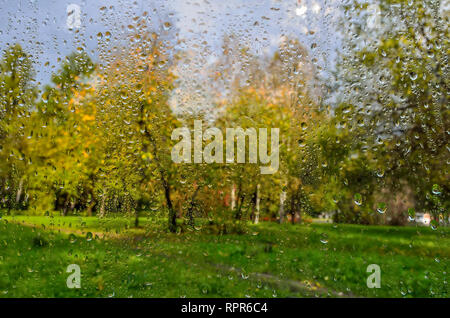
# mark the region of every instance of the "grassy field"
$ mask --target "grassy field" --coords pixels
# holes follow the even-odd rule
[[[123,218],[69,217],[36,217],[17,216],[0,218],[0,297],[346,297],[449,297],[449,289],[447,281],[449,269],[450,241],[448,228],[400,227],[321,224],[297,225],[266,223],[250,225],[248,234],[215,235],[206,233],[203,229],[176,234],[166,233],[164,219],[140,218],[141,229],[132,229],[134,220]],[[81,289],[69,289],[66,285],[68,264],[78,264],[81,269]],[[369,289],[366,284],[368,274],[365,270],[369,264],[378,264],[381,268],[381,288]]]

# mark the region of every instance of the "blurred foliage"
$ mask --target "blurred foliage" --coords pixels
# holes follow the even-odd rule
[[[254,55],[232,35],[224,38],[222,55],[207,74],[216,90],[212,100],[218,115],[212,119],[200,110],[184,113],[177,112],[170,103],[171,94],[177,89],[177,63],[182,63],[183,53],[175,50],[167,32],[151,30],[141,24],[119,50],[103,55],[95,64],[82,49],[66,57],[52,77],[52,82],[41,89],[35,85],[31,60],[18,44],[5,49],[0,65],[0,183],[1,205],[8,212],[43,215],[50,213],[99,215],[122,214],[133,215],[138,228],[140,215],[163,213],[168,219],[168,230],[176,232],[181,217],[185,227],[195,228],[197,218],[220,219],[224,226],[230,221],[284,220],[287,215],[293,223],[322,213],[331,214],[336,222],[406,224],[408,208],[431,213],[435,222],[448,222],[448,80],[448,18],[437,13],[434,1],[384,1],[380,3],[380,27],[372,32],[360,25],[368,15],[368,3],[349,3],[342,24],[345,46],[340,54],[334,82],[323,83],[318,77],[314,60],[298,40],[285,37],[275,52],[261,56]],[[224,163],[176,164],[171,160],[172,130],[185,125],[192,131],[194,119],[204,119],[204,129],[215,126],[223,131],[228,127],[280,129],[280,167],[276,174],[262,175],[257,164]],[[216,225],[209,226],[213,232],[225,232]]]

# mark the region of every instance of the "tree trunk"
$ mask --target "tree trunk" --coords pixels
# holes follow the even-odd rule
[[[255,218],[254,223],[257,224],[259,223],[260,211],[260,184],[257,184],[256,199],[256,207]]]
[[[107,197],[107,193],[104,189],[103,191],[103,195],[102,197],[101,204],[99,213],[99,217],[103,218],[105,215],[105,208]]]
[[[236,195],[235,191],[236,191],[234,183],[232,186],[231,193],[231,210],[234,210],[236,205]]]
[[[63,216],[66,216],[68,211],[69,199],[69,195],[67,195],[64,203],[63,210]]]
[[[18,189],[16,197],[16,203],[17,205],[20,201],[21,196],[23,189],[23,184],[24,178],[23,176],[20,180]]]
[[[137,207],[135,210],[135,218],[134,227],[137,228],[139,227],[139,212]]]
[[[285,213],[284,209],[284,205],[286,198],[287,193],[284,191],[282,191],[280,195],[280,199],[279,214],[279,222],[281,225],[284,221],[284,217]]]
[[[182,200],[178,200],[177,203],[177,209],[178,217],[184,216],[183,215]]]
[[[193,215],[193,211],[194,205],[193,201],[192,201],[188,208],[187,214],[188,220],[188,225],[193,228],[195,224]]]
[[[297,220],[296,223],[301,223],[302,221],[301,213],[300,211],[296,211],[294,215],[294,218]]]
[[[241,220],[242,218],[242,208],[245,198],[245,194],[242,194],[242,188],[240,183],[239,186],[237,198],[237,210],[235,214],[235,219],[237,220]]]
[[[144,129],[144,133],[150,142],[152,148],[152,152],[159,170],[160,175],[163,187],[167,206],[169,211],[168,222],[169,227],[169,231],[173,233],[176,232],[176,220],[177,216],[171,201],[170,194],[170,186],[169,182],[170,177],[162,165],[159,156],[158,157],[159,152],[157,147],[156,142],[151,133],[150,133],[145,125],[142,119],[139,121],[139,125]],[[142,103],[140,110],[141,116],[144,117],[144,106]],[[143,151],[147,153],[147,146],[144,142]]]
[[[190,204],[188,208],[187,214],[188,218],[188,222],[189,226],[194,227],[195,223],[194,221],[194,217],[193,212],[194,214],[195,200],[199,190],[199,187],[197,187],[191,199]]]
[[[168,222],[169,224],[169,231],[173,233],[176,232],[176,220],[177,216],[172,203],[170,196],[170,187],[165,180],[163,183],[164,191],[166,202],[169,212]]]
[[[250,220],[254,222],[255,218],[256,218],[255,213],[256,215],[255,209],[256,211],[256,193],[254,193],[251,200],[251,207]]]
[[[88,216],[92,216],[92,209],[95,203],[93,202],[92,202],[88,205],[87,212]]]
[[[290,209],[291,219],[291,223],[293,224],[297,223],[295,221],[295,217],[297,213],[296,208],[296,198],[295,196],[291,198],[290,203]]]
[[[103,189],[102,202],[100,205],[100,208],[99,217],[101,217],[101,218],[105,216],[105,208],[107,195],[105,191]]]
[[[73,201],[72,203],[71,201],[70,207],[70,211],[73,212],[76,205],[76,200],[77,202],[76,197]]]
[[[11,200],[10,196],[8,192],[6,192],[4,196],[6,197],[6,202],[8,205],[7,211],[7,215],[10,215],[11,211]],[[7,187],[8,187],[7,191],[9,190],[8,181],[8,179],[6,179],[6,183],[5,181]]]

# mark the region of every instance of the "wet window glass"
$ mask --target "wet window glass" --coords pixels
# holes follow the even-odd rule
[[[448,297],[450,244],[449,189],[449,1],[429,0],[204,0],[172,1],[0,0],[0,298],[94,297],[247,298],[328,297]]]

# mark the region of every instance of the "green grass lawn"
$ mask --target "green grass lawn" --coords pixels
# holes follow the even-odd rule
[[[449,297],[447,279],[449,270],[450,242],[448,228],[400,227],[321,224],[297,225],[266,223],[250,226],[249,234],[209,235],[200,230],[177,234],[168,233],[164,230],[166,223],[164,219],[140,218],[141,229],[133,229],[134,219],[123,218],[68,217],[39,217],[17,216],[0,218],[0,297],[313,297],[358,296],[369,297]],[[66,288],[66,269],[69,264],[78,264],[81,269],[81,289]],[[369,264],[378,264],[381,268],[381,289],[369,289],[366,284],[367,276],[366,269]]]

